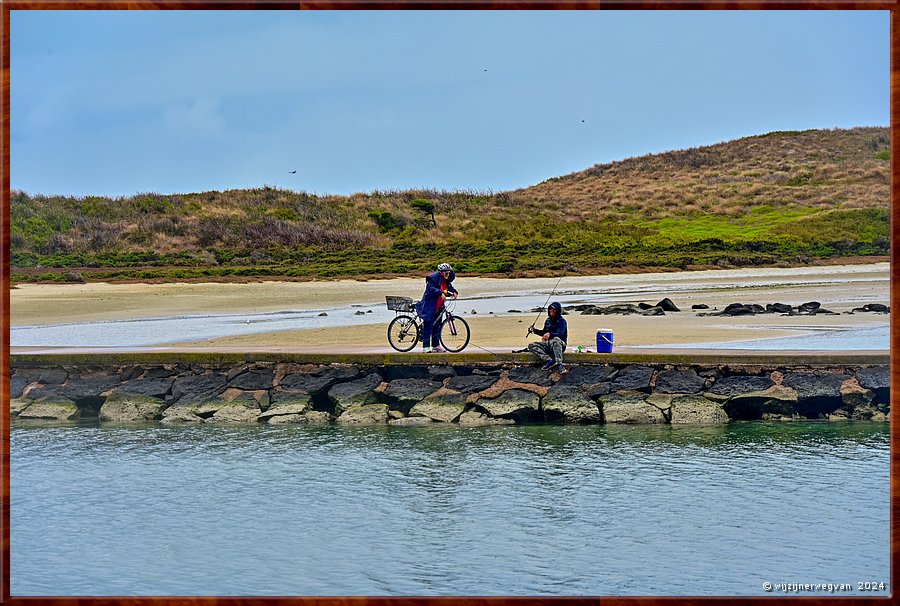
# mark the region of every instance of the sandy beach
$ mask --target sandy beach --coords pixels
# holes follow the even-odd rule
[[[583,299],[599,303],[655,301],[668,295],[684,311],[656,317],[630,316],[583,316],[575,312],[568,315],[571,345],[593,345],[598,328],[613,329],[618,347],[757,339],[797,335],[814,329],[867,327],[886,324],[886,315],[841,313],[868,302],[889,303],[889,263],[788,269],[753,269],[582,277],[565,277],[559,280],[554,297],[584,293]],[[383,307],[385,295],[421,296],[421,279],[402,278],[390,280],[309,282],[130,284],[22,285],[11,291],[11,323],[12,327],[130,320],[204,314],[255,314],[285,310],[309,310],[361,306]],[[537,315],[524,308],[521,313],[475,313],[488,297],[551,293],[557,278],[501,279],[462,276],[454,282],[461,294],[456,310],[465,317],[472,327],[472,346],[501,350],[521,347],[526,341],[526,330]],[[257,333],[177,343],[190,348],[298,350],[383,351],[386,347],[386,322],[334,327]],[[735,302],[762,304],[780,302],[796,305],[814,300],[841,315],[787,317],[775,314],[746,317],[701,317],[690,306],[702,303],[718,309]]]

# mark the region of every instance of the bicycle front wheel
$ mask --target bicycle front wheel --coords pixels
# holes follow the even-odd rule
[[[468,345],[470,338],[470,331],[469,326],[463,318],[456,316],[451,316],[444,320],[441,329],[441,342],[443,346],[447,351],[455,353],[462,351]]]
[[[414,348],[419,339],[419,328],[413,317],[406,315],[399,315],[390,322],[387,330],[389,343],[394,350],[401,352],[407,352]]]

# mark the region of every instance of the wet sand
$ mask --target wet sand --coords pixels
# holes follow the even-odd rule
[[[613,329],[617,347],[743,340],[792,336],[816,327],[851,328],[885,324],[887,316],[870,314],[786,317],[777,314],[748,317],[699,317],[690,307],[699,302],[720,309],[733,302],[756,303],[821,301],[823,307],[840,313],[867,302],[889,303],[889,264],[877,264],[804,268],[800,270],[757,269],[561,278],[556,292],[561,294],[586,289],[598,294],[584,298],[609,298],[609,293],[620,293],[618,301],[658,300],[671,288],[671,297],[683,311],[656,317],[632,316],[583,316],[575,312],[568,315],[571,345],[594,345],[597,329]],[[331,308],[355,305],[383,305],[385,295],[421,296],[422,279],[403,278],[390,280],[309,282],[268,282],[240,284],[143,284],[23,285],[11,291],[11,325],[16,326],[118,320],[200,314],[241,313]],[[462,276],[454,283],[463,295],[456,307],[472,326],[472,346],[503,350],[522,347],[527,341],[526,330],[539,314],[470,315],[479,302],[471,297],[520,293],[551,292],[558,279],[549,278],[515,279],[471,278]],[[386,323],[289,331],[223,337],[179,344],[190,347],[289,350],[382,351],[386,345]],[[638,291],[653,286],[661,295],[627,297],[630,289]],[[695,292],[679,292],[687,285],[700,288]]]

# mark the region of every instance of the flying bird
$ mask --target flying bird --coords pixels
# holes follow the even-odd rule
[[[292,174],[296,174],[297,171],[295,170],[291,171],[289,171],[291,175]]]

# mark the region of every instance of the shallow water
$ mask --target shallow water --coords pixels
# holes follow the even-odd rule
[[[109,426],[13,427],[11,434],[12,523],[12,595],[325,595],[767,595],[762,583],[851,583],[871,581],[889,581],[888,424],[754,423],[713,427],[527,426],[476,428],[317,427]]]

